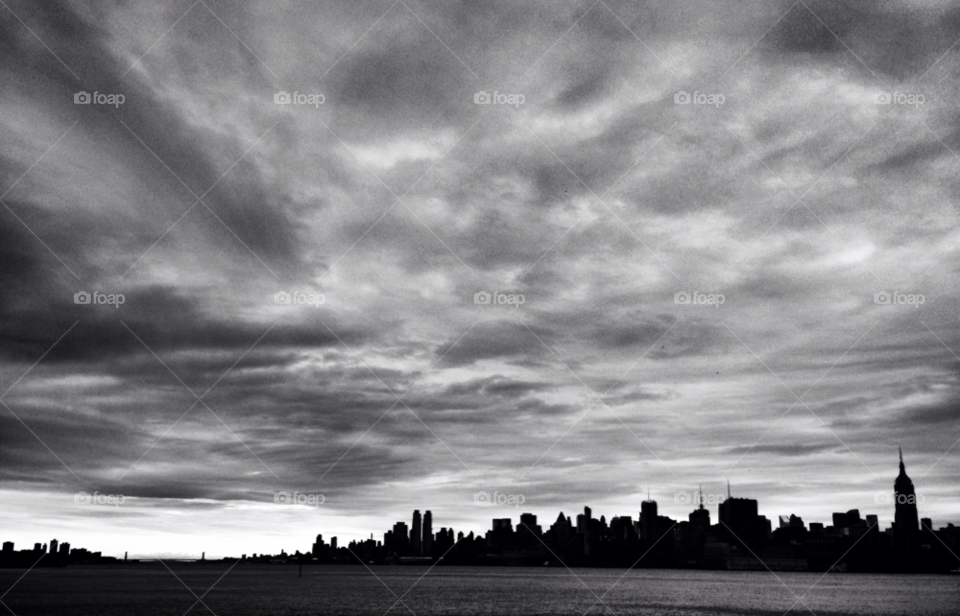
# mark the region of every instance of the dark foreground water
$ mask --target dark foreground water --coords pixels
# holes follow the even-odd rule
[[[781,616],[793,606],[791,614],[840,615],[960,616],[960,576],[907,576],[844,574],[686,571],[537,568],[481,568],[437,567],[427,573],[427,567],[364,567],[326,566],[304,567],[302,579],[297,577],[297,566],[238,565],[228,572],[228,566],[169,563],[173,574],[160,564],[74,567],[59,569],[0,570],[0,595],[17,582],[2,600],[15,615],[155,615],[214,614],[218,616],[319,615],[385,614],[448,615],[548,615],[619,614],[695,616],[743,614]]]

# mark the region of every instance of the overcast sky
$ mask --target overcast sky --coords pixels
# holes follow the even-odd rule
[[[492,518],[535,512],[544,526],[589,504],[597,515],[637,515],[648,489],[666,516],[687,519],[683,492],[732,493],[759,499],[761,514],[829,522],[831,512],[857,508],[889,525],[898,446],[935,527],[960,522],[956,488],[960,479],[960,329],[957,325],[960,170],[960,1],[478,1],[226,2],[222,1],[42,2],[4,0],[0,13],[0,201],[0,491],[3,538],[22,546],[55,538],[109,553],[221,555],[309,548],[313,536],[376,537],[415,508],[432,510],[435,528],[486,531]],[[521,508],[473,504],[479,491],[524,495]],[[282,491],[324,496],[318,507],[275,504]],[[123,305],[74,303],[79,292],[123,295]],[[119,506],[77,502],[79,492],[124,495]],[[276,303],[277,292],[295,293],[313,303]],[[507,303],[475,303],[484,291]]]

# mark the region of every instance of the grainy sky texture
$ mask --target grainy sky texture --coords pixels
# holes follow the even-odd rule
[[[956,488],[960,480],[960,331],[957,318],[960,173],[960,1],[470,1],[232,2],[218,1],[42,2],[3,0],[0,10],[0,489],[3,535],[23,546],[55,537],[109,553],[220,555],[307,548],[316,532],[346,540],[380,533],[416,508],[433,510],[434,528],[485,531],[491,518],[537,512],[543,523],[590,505],[596,514],[636,516],[648,488],[664,514],[683,520],[692,508],[677,494],[695,489],[757,498],[766,516],[797,513],[809,523],[855,507],[889,525],[898,444],[934,526],[960,522]],[[478,491],[524,495],[523,508],[474,506]],[[275,504],[278,491],[324,495],[318,507]],[[74,502],[80,492],[124,495],[119,507]],[[477,304],[475,293],[522,294],[522,304]],[[123,295],[123,305],[74,303],[83,292]],[[315,304],[276,304],[277,292],[314,294]],[[280,92],[297,93],[290,105],[274,102]],[[694,302],[721,293],[719,306]]]

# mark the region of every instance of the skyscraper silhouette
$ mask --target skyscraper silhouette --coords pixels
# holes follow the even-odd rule
[[[895,500],[895,518],[894,531],[896,547],[902,551],[916,547],[919,524],[915,490],[911,479],[907,476],[902,456],[902,448],[900,451],[899,474],[895,480],[894,486]]]
[[[703,501],[702,486],[697,493],[697,497],[698,507],[688,515],[689,522],[705,531],[708,531],[710,526],[710,516],[709,511],[703,506]]]
[[[401,555],[405,555],[409,552],[410,546],[409,534],[407,526],[404,522],[396,522],[393,528],[391,538],[391,549]]]
[[[719,519],[724,532],[731,543],[744,545],[751,549],[755,549],[766,535],[766,524],[763,517],[758,515],[758,500],[743,498],[735,498],[731,496],[728,481],[728,498],[719,505],[718,509]]]
[[[414,510],[411,531],[410,539],[412,555],[417,556],[421,556],[421,515],[419,510]]]
[[[657,533],[657,527],[658,509],[656,501],[650,499],[648,494],[648,499],[641,503],[640,521],[641,539],[647,541],[656,539]]]
[[[585,534],[589,531],[590,521],[592,518],[592,511],[590,507],[584,507],[584,513],[577,516],[577,532],[580,534]]]
[[[432,555],[433,545],[432,516],[432,512],[428,510],[424,512],[422,531],[422,551],[423,555],[428,556]]]

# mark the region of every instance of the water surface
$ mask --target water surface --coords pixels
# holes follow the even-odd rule
[[[645,570],[599,569],[438,567],[394,566],[304,566],[301,579],[296,566],[239,564],[228,572],[228,566],[168,563],[173,573],[159,564],[71,567],[63,569],[35,569],[26,574],[3,599],[16,615],[88,616],[198,614],[258,616],[395,614],[479,616],[556,616],[617,613],[656,616],[782,615],[793,606],[791,614],[814,614],[818,616],[875,615],[960,616],[960,576],[907,576],[893,575]],[[0,570],[0,593],[23,576],[24,570]]]

